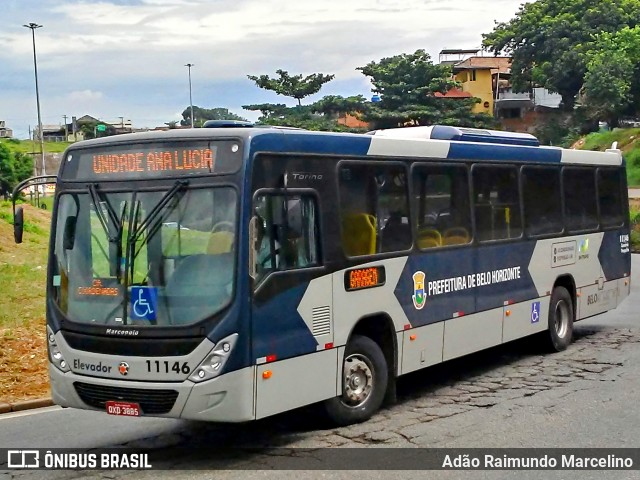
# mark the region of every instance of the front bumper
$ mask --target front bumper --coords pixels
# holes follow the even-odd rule
[[[178,394],[173,405],[167,413],[150,415],[161,417],[220,422],[241,422],[255,419],[254,392],[255,367],[249,367],[222,375],[211,380],[196,384],[187,380],[180,382],[146,382],[117,380],[79,375],[72,372],[63,373],[50,363],[49,369],[52,397],[53,401],[60,406],[101,411],[105,410],[83,402],[73,383],[81,383],[107,392],[110,388],[136,390],[136,396],[144,396],[146,392],[174,390]],[[112,398],[112,400],[128,401],[125,394],[120,398]],[[148,401],[153,402],[152,397]]]

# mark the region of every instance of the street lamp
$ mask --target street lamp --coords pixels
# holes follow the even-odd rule
[[[194,128],[194,116],[193,109],[192,94],[191,73],[191,68],[195,65],[191,63],[189,63],[184,65],[188,67],[189,77],[189,88],[190,106],[191,128]]]
[[[37,104],[38,126],[40,145],[40,150],[42,162],[42,169],[41,174],[46,175],[45,162],[45,154],[43,136],[43,131],[41,119],[41,115],[39,95],[38,82],[37,62],[36,55],[35,33],[35,29],[43,27],[42,26],[32,22],[23,26],[32,30],[33,51],[35,79],[36,98]],[[34,166],[34,172],[35,170],[35,164]]]

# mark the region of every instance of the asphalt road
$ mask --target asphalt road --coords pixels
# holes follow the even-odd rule
[[[89,448],[121,446],[162,449],[167,455],[167,471],[71,472],[22,472],[4,475],[11,478],[173,478],[196,479],[207,478],[244,479],[263,478],[273,472],[255,469],[278,469],[283,451],[257,455],[246,454],[225,465],[250,467],[254,469],[220,471],[215,455],[216,449],[228,447],[339,448],[352,447],[640,447],[640,257],[634,254],[632,270],[632,294],[617,310],[577,323],[574,344],[565,352],[543,355],[530,339],[521,340],[403,377],[399,384],[398,403],[383,410],[367,423],[343,428],[327,428],[312,409],[304,409],[245,425],[220,425],[150,418],[124,419],[100,413],[56,408],[0,416],[0,448],[58,447]],[[544,472],[544,478],[640,478],[639,472]],[[453,472],[433,471],[427,478],[505,478],[507,472]],[[334,478],[351,478],[359,473],[351,471],[314,472],[282,471],[278,476],[293,479],[327,476]],[[174,447],[211,449],[211,460],[185,455],[169,459]],[[392,471],[369,471],[367,478],[389,478]],[[425,472],[402,472],[402,478],[426,478]],[[542,478],[539,472],[518,472],[517,478]],[[195,461],[205,470],[179,471]]]

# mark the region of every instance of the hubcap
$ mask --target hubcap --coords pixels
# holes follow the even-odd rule
[[[554,316],[555,322],[555,329],[556,333],[559,338],[564,338],[567,333],[568,328],[569,316],[569,309],[567,303],[563,300],[559,300],[555,306],[555,312]]]
[[[344,362],[343,379],[343,400],[345,404],[351,407],[359,407],[367,401],[372,390],[373,384],[373,378],[372,369],[369,360],[361,354],[354,354],[347,357]]]

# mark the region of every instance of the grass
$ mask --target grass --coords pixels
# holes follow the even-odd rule
[[[582,148],[588,150],[595,150],[602,151],[608,148],[610,148],[613,142],[618,142],[618,148],[625,152],[639,146],[640,136],[640,128],[617,128],[609,131],[603,131],[592,133],[586,136]]]
[[[630,232],[631,252],[640,252],[640,209],[632,207],[630,210]]]
[[[624,129],[618,128],[610,131],[602,131],[589,134],[577,143],[578,148],[586,150],[603,151],[611,147],[614,142],[617,142],[617,147],[622,151],[627,164],[627,179],[629,185],[640,185],[640,128],[630,128]]]
[[[10,202],[0,202],[0,293],[0,345],[0,400],[5,402],[47,396],[49,392],[47,370],[47,353],[45,339],[45,303],[46,269],[50,216],[50,211],[44,211],[25,204],[25,226],[24,243],[18,246],[14,243]]]
[[[40,144],[31,140],[5,139],[1,139],[0,143],[4,143],[10,150],[27,154],[34,152],[40,153]],[[44,142],[44,148],[46,153],[63,153],[71,143],[69,142]]]

